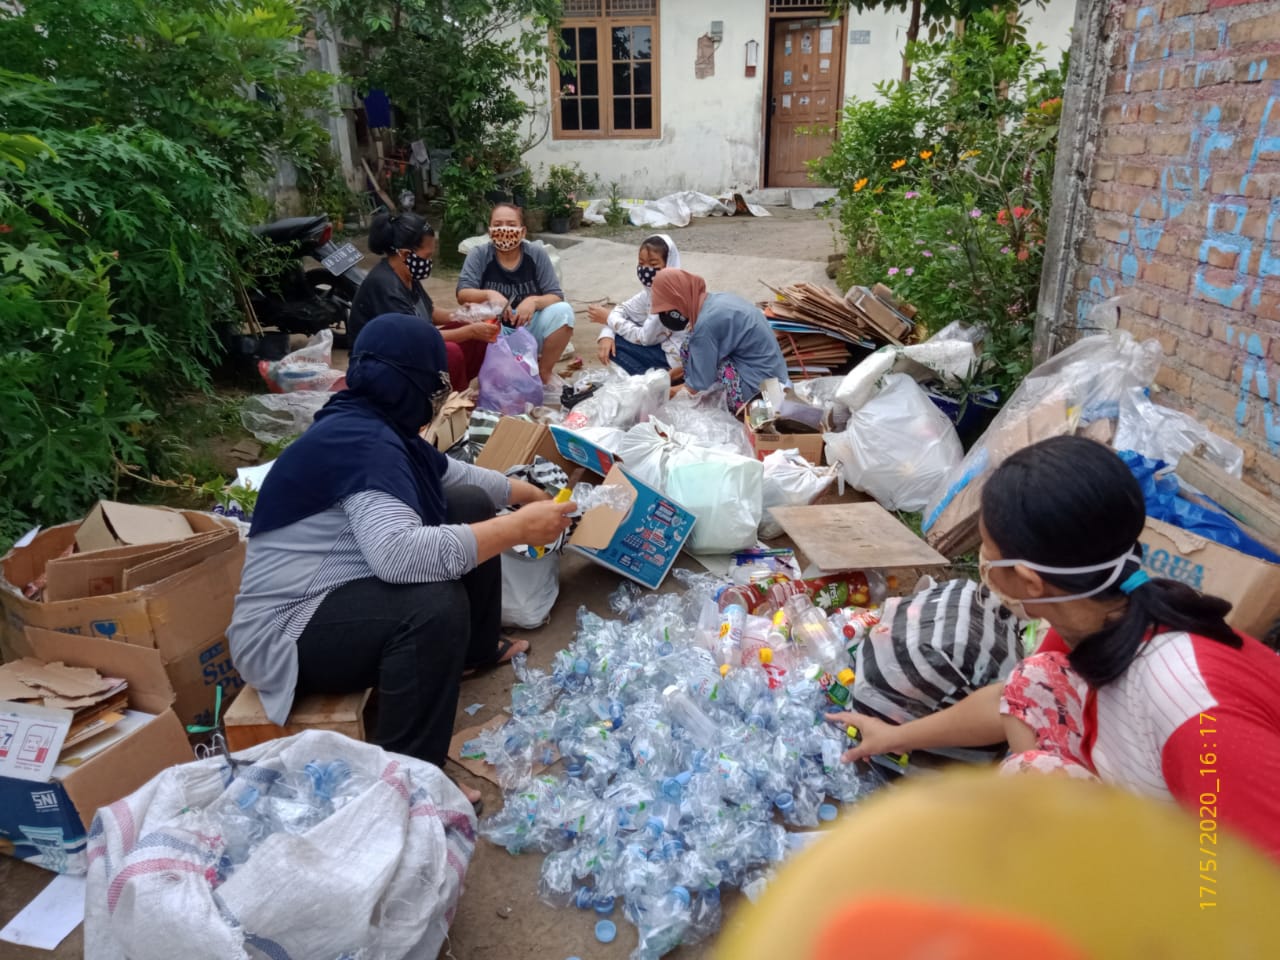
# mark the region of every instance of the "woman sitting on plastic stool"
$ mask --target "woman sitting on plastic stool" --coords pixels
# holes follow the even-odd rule
[[[458,303],[489,303],[500,309],[503,322],[512,327],[527,326],[537,342],[539,353],[539,373],[544,384],[550,384],[554,375],[554,366],[571,340],[574,323],[573,308],[566,303],[550,258],[540,246],[527,241],[523,210],[512,204],[498,204],[491,212],[489,234],[491,242],[477,247],[468,254],[460,273],[457,288]]]
[[[284,725],[296,695],[345,694],[376,686],[379,706],[374,743],[443,766],[452,731],[463,669],[499,664],[528,649],[527,641],[510,642],[499,636],[502,580],[498,554],[516,544],[552,542],[568,526],[573,504],[555,504],[536,486],[445,457],[417,434],[449,392],[444,345],[439,332],[414,315],[385,315],[372,320],[361,333],[347,373],[348,389],[335,395],[317,415],[313,426],[283,452],[264,482],[254,513],[241,587],[228,633],[233,661],[246,682],[257,688],[270,721]],[[519,511],[497,518],[496,509],[524,503]]]

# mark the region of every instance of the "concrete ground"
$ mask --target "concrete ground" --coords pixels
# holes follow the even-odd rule
[[[635,929],[615,911],[618,940],[606,947],[593,939],[595,916],[573,909],[552,909],[537,898],[541,854],[514,856],[481,840],[471,864],[466,887],[443,955],[463,960],[557,960],[574,956],[587,960],[624,957],[636,946]],[[770,297],[761,280],[776,286],[800,280],[824,283],[826,258],[833,251],[831,226],[815,212],[775,208],[770,218],[712,218],[695,221],[689,228],[667,230],[681,249],[686,269],[703,275],[712,291],[730,291],[754,301]],[[578,316],[573,343],[587,365],[595,365],[595,326],[585,320],[586,305],[603,299],[622,300],[638,289],[634,271],[638,242],[653,231],[627,228],[614,232],[595,227],[558,238],[565,291]],[[577,610],[582,606],[609,617],[607,598],[622,578],[574,554],[565,554],[562,564],[560,596],[548,625],[536,631],[512,633],[530,639],[532,666],[548,668],[555,653],[573,638]],[[456,730],[482,723],[509,707],[513,674],[509,667],[463,681]],[[0,855],[0,926],[4,925],[50,881],[52,874]],[[83,956],[83,928],[77,928],[56,951],[44,952],[0,942],[0,960],[69,960]],[[483,792],[486,811],[497,811],[503,802],[500,789],[450,763],[447,773]],[[426,284],[437,303],[450,304],[457,274],[440,269]],[[696,960],[712,955],[712,942],[670,953],[671,960]],[[723,900],[726,920],[740,908],[742,898],[734,892]],[[475,702],[485,706],[473,717],[460,711]],[[694,561],[682,557],[680,564],[700,570]],[[662,589],[675,589],[670,577]],[[334,360],[345,367],[345,353]]]

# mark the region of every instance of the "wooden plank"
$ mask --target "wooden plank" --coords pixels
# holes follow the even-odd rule
[[[258,693],[254,688],[246,686],[223,717],[228,747],[234,752],[275,739],[285,737],[310,729],[331,730],[359,740],[365,740],[363,715],[371,690],[345,695],[315,695],[298,698],[285,726],[275,725],[268,719]]]
[[[865,502],[770,508],[778,522],[810,561],[826,572],[861,569],[884,569],[943,566],[948,562],[945,557],[927,544],[878,503]]]
[[[1175,471],[1179,478],[1203,493],[1247,527],[1252,534],[1274,550],[1280,550],[1280,507],[1268,497],[1232,476],[1207,459],[1202,446],[1182,457]]]

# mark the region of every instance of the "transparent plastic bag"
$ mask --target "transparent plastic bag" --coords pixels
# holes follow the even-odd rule
[[[297,391],[288,393],[250,396],[242,405],[240,417],[243,426],[261,443],[275,443],[302,434],[312,423],[316,414],[335,394],[325,391]]]
[[[716,387],[695,395],[682,390],[660,407],[655,415],[658,420],[708,446],[749,457],[754,456],[742,424],[729,410],[724,388]]]
[[[526,629],[536,629],[547,622],[559,592],[560,552],[552,549],[539,557],[521,556],[508,549],[501,554],[502,588],[502,626]]]
[[[770,512],[770,507],[808,505],[826,491],[835,480],[837,467],[815,467],[795,450],[780,450],[769,454],[762,462],[763,474],[762,498],[763,518],[759,528],[759,536],[763,539],[772,539],[782,535],[783,531]]]
[[[840,462],[847,481],[857,489],[867,492],[889,510],[922,511],[950,472],[962,461],[963,450],[953,424],[929,399],[913,378],[905,374],[890,374],[879,392],[854,413],[844,434],[826,434],[828,462]]]
[[[597,374],[587,385],[594,382],[598,384],[596,391],[591,397],[576,404],[564,420],[564,426],[577,431],[587,427],[606,427],[625,429],[650,419],[666,401],[670,392],[670,376],[667,370],[652,370],[637,376],[630,376],[611,370],[609,376],[601,382]]]
[[[543,384],[538,373],[538,350],[536,340],[528,330],[518,327],[488,346],[478,377],[479,385],[478,408],[496,411],[505,415],[521,415],[530,407],[542,405],[543,399]]]
[[[457,309],[452,312],[452,321],[457,322],[475,323],[480,322],[493,322],[500,316],[504,308],[489,302],[482,303],[470,303]]]
[[[1152,460],[1160,460],[1175,468],[1181,457],[1203,444],[1207,449],[1208,458],[1237,479],[1241,477],[1243,468],[1243,450],[1235,444],[1213,432],[1190,415],[1153,403],[1144,388],[1134,387],[1122,393],[1119,403],[1119,414],[1113,446],[1118,451],[1133,451]]]
[[[304,347],[290,353],[278,361],[260,361],[257,368],[271,393],[284,393],[306,391],[329,391],[345,377],[344,372],[331,366],[333,335],[331,330],[325,329],[312,336]]]
[[[950,554],[972,547],[977,539],[971,521],[979,510],[981,489],[986,479],[1012,452],[1051,436],[1067,434],[1097,421],[1118,418],[1121,398],[1127,390],[1151,385],[1163,356],[1157,340],[1138,342],[1125,330],[1082,338],[1032,371],[1020,385],[981,438],[935,492],[925,511],[923,528],[931,543]]]

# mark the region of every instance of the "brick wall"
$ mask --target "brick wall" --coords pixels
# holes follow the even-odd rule
[[[1063,314],[1085,327],[1091,307],[1111,297],[1123,296],[1120,324],[1139,336],[1158,338],[1167,357],[1159,378],[1163,401],[1189,410],[1245,447],[1249,478],[1280,493],[1280,0],[1235,2],[1219,0],[1168,0],[1152,3],[1117,0],[1108,23],[1116,42],[1101,101],[1096,148],[1082,200],[1089,206],[1075,254]]]

